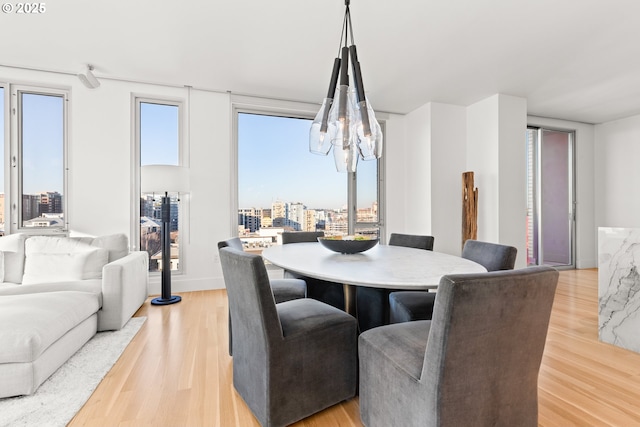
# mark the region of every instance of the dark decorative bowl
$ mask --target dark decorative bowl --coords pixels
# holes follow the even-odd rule
[[[332,251],[344,254],[353,254],[363,252],[372,248],[378,243],[379,239],[355,240],[344,240],[330,239],[319,237],[318,240],[321,245]]]

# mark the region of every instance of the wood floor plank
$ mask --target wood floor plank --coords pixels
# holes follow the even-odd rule
[[[193,426],[250,427],[259,425],[242,399],[232,387],[232,359],[228,354],[227,303],[225,290],[182,293],[182,303],[169,306],[152,306],[147,302],[135,315],[148,317],[140,331],[76,417],[70,422],[69,426]],[[640,354],[598,341],[597,270],[561,271],[539,378],[539,427],[591,426],[640,426]],[[297,423],[294,427],[360,427],[358,399],[354,398],[336,405]]]

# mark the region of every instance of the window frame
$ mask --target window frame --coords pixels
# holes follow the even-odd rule
[[[141,214],[140,210],[141,188],[140,176],[141,160],[141,112],[140,105],[146,103],[178,107],[178,166],[189,167],[188,124],[187,100],[180,97],[170,97],[150,95],[132,94],[131,101],[132,109],[132,157],[131,174],[133,181],[131,199],[133,208],[131,222],[131,249],[136,251],[141,250],[140,222]],[[178,268],[172,271],[173,275],[187,274],[188,258],[185,247],[189,240],[189,198],[181,194],[178,201],[178,228],[180,232],[179,261]],[[161,271],[150,271],[149,275],[160,277]]]
[[[69,103],[71,90],[67,88],[46,87],[42,86],[25,84],[10,84],[5,86],[5,93],[9,87],[9,100],[4,100],[9,104],[8,114],[10,114],[9,127],[9,148],[4,151],[10,155],[4,159],[5,167],[9,167],[9,171],[5,171],[5,177],[9,176],[9,207],[5,207],[5,233],[7,229],[6,222],[7,218],[10,224],[9,233],[37,234],[41,235],[67,233],[70,221],[68,208],[70,199],[68,174],[69,170],[69,147],[70,143],[69,130]],[[63,101],[63,122],[62,126],[63,138],[63,168],[62,209],[64,217],[63,226],[47,227],[25,227],[21,225],[22,211],[22,193],[23,189],[22,180],[23,173],[22,166],[22,120],[20,98],[19,94],[30,94],[61,97]],[[7,192],[7,185],[5,181],[5,199]]]
[[[232,99],[232,137],[233,143],[231,165],[232,184],[231,199],[231,236],[238,236],[239,189],[238,182],[239,173],[238,166],[239,162],[238,153],[239,145],[238,136],[239,114],[244,113],[280,117],[313,120],[318,112],[319,105],[291,101],[282,101],[236,95]],[[349,173],[345,185],[347,185],[347,201],[349,220],[355,232],[362,228],[377,226],[380,240],[385,243],[386,230],[384,213],[386,204],[384,188],[385,178],[385,159],[384,152],[380,159],[376,160],[378,173],[377,182],[378,216],[378,221],[374,223],[357,221],[357,173]],[[378,120],[381,126],[386,141],[386,131],[385,124],[386,114],[381,114]],[[332,156],[328,156],[328,161],[333,162]]]
[[[1,134],[3,151],[2,150],[3,155],[2,160],[4,167],[3,175],[2,192],[4,194],[3,213],[3,217],[5,220],[4,229],[4,233],[10,232],[10,227],[11,221],[9,215],[10,199],[9,201],[10,193],[9,188],[11,168],[7,167],[9,162],[5,161],[10,158],[10,91],[9,84],[6,82],[0,81],[0,87],[4,89],[3,96],[1,100],[3,107],[3,113],[0,118],[3,122],[3,133]]]

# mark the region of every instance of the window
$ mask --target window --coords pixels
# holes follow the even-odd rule
[[[136,110],[136,132],[139,161],[139,166],[150,165],[182,165],[182,148],[181,139],[182,102],[136,98],[135,106]],[[150,258],[149,271],[162,271],[162,246],[161,235],[162,223],[161,200],[162,194],[141,194],[140,199],[139,236],[140,250],[147,251]],[[171,264],[171,270],[182,270],[180,260],[184,258],[180,247],[180,230],[184,227],[180,217],[181,205],[178,194],[170,194],[171,200],[170,218]]]
[[[380,161],[359,161],[357,174],[336,173],[332,153],[325,157],[310,153],[308,149],[308,138],[312,119],[298,117],[271,115],[249,111],[237,111],[238,192],[238,233],[247,249],[258,251],[279,241],[278,236],[283,231],[323,231],[328,235],[347,235],[349,228],[349,219],[354,221],[356,233],[378,236],[380,232],[379,197]]]
[[[5,123],[6,119],[5,114],[5,88],[1,85],[0,88],[0,147],[2,147],[0,154],[0,206],[0,237],[5,234],[5,183],[5,170],[4,166],[5,152]]]
[[[68,93],[64,91],[18,86],[12,86],[11,91],[11,109],[12,113],[11,130],[11,166],[10,187],[11,207],[9,211],[12,232],[38,229],[38,231],[66,229],[68,220],[65,216],[66,208],[66,193],[67,107]]]

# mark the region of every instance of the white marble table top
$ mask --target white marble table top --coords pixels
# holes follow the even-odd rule
[[[262,253],[263,258],[279,267],[302,275],[343,284],[392,289],[415,290],[436,289],[442,276],[449,274],[487,272],[484,267],[472,261],[459,257],[437,252],[396,246],[378,245],[367,251],[357,254],[341,254],[333,252],[316,243],[296,243],[267,248]]]

